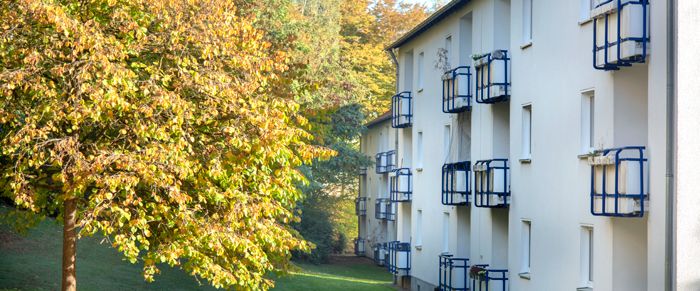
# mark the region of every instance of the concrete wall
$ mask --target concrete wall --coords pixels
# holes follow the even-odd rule
[[[700,25],[700,3],[696,1],[680,0],[677,4],[677,26],[678,32],[677,55],[677,133],[677,161],[676,168],[677,172],[676,226],[675,266],[677,274],[675,278],[676,290],[700,290],[700,249],[698,245],[700,238],[700,220],[697,215],[700,208],[700,197],[697,190],[700,185],[700,169],[698,165],[700,161],[700,154],[698,150],[700,143],[700,118],[698,114],[700,110],[700,99],[697,94],[700,90],[700,82],[698,82],[700,63],[697,53],[700,48],[700,38],[697,30]]]

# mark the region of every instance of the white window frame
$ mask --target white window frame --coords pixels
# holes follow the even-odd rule
[[[416,220],[416,237],[415,246],[420,249],[422,246],[422,223],[423,213],[422,209],[418,209],[417,211]]]
[[[595,250],[594,241],[595,236],[593,226],[587,225],[582,225],[580,231],[580,272],[579,276],[580,284],[579,290],[585,290],[593,288],[594,272],[594,254]]]
[[[445,253],[449,253],[449,249],[450,229],[450,216],[449,212],[444,212],[443,215],[443,231],[442,252]]]
[[[531,264],[532,240],[532,225],[531,220],[522,219],[521,242],[521,262],[520,271],[519,275],[524,278],[530,279]]]
[[[528,103],[522,105],[522,119],[521,142],[521,162],[529,162],[532,158],[533,141],[532,136],[533,136],[532,117],[532,103]]]
[[[421,52],[418,54],[417,63],[417,76],[418,92],[422,92],[424,88],[424,71],[423,73],[424,67],[425,52]]]
[[[453,58],[453,42],[452,35],[447,35],[445,38],[445,45],[444,49],[446,50],[447,64],[448,64],[450,69],[452,69],[453,65],[451,62],[452,62]]]
[[[581,116],[580,133],[580,154],[584,156],[588,155],[595,150],[595,110],[595,92],[592,88],[581,92],[581,108],[580,112]]]
[[[424,137],[423,131],[418,131],[416,141],[417,145],[416,146],[416,170],[421,171],[423,167],[424,155],[424,140],[423,135]]]
[[[443,128],[443,151],[445,159],[445,162],[449,162],[451,157],[452,139],[452,129],[450,124],[445,124]]]
[[[526,48],[532,44],[533,36],[533,0],[522,0],[523,7],[522,8],[522,21],[523,19],[522,28],[522,48]]]
[[[591,21],[591,10],[593,9],[594,5],[594,0],[579,0],[580,2],[580,10],[578,22],[581,26],[582,25]]]

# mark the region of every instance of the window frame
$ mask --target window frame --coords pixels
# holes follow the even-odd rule
[[[526,163],[531,162],[533,150],[533,110],[532,103],[527,103],[522,105],[521,116],[522,120],[521,125],[521,156],[520,161]]]
[[[581,225],[580,230],[580,250],[579,283],[580,287],[577,289],[593,288],[595,264],[594,256],[595,248],[594,237],[595,239],[594,228],[592,225]]]
[[[533,40],[534,20],[534,5],[533,0],[522,0],[522,43],[521,48],[523,49],[528,47],[532,45]]]
[[[532,221],[528,219],[521,219],[521,258],[520,271],[519,276],[526,279],[530,279],[531,268],[532,264]]]
[[[595,150],[596,125],[595,127],[596,119],[595,100],[596,98],[594,89],[581,90],[580,124],[579,128],[580,134],[579,151],[581,157],[586,157],[592,154]]]

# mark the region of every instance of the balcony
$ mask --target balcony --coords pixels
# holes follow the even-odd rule
[[[644,155],[646,147],[640,146],[631,146],[619,148],[608,149],[597,152],[595,156],[588,158],[591,165],[591,213],[596,216],[627,217],[642,217],[648,209],[648,183],[649,179],[648,160]]]
[[[367,167],[360,167],[358,170],[358,175],[361,176],[366,176],[367,174]]]
[[[368,197],[359,197],[355,199],[355,205],[356,215],[359,216],[366,216],[367,210],[367,205]]]
[[[411,250],[410,243],[397,241],[389,243],[389,271],[393,274],[399,276],[404,276],[409,274],[411,265]]]
[[[649,27],[650,17],[648,9],[649,5],[649,0],[594,0],[595,7],[590,11],[593,19],[593,65],[595,69],[608,71],[630,66],[635,63],[644,63],[649,52],[648,44],[649,40]]]
[[[469,271],[472,284],[470,291],[508,291],[508,269],[494,269],[482,264],[472,266]]]
[[[411,92],[405,91],[392,96],[392,103],[391,113],[392,127],[395,128],[406,128],[412,126],[412,121],[413,113]]]
[[[354,245],[355,255],[358,256],[365,256],[365,243],[366,243],[365,239],[357,237],[354,241]]]
[[[389,255],[387,243],[378,243],[373,246],[374,255],[374,261],[376,265],[381,266],[385,266]]]
[[[454,258],[453,255],[447,254],[443,254],[439,256],[439,291],[465,291],[469,290],[468,271],[469,273],[469,259],[463,258]]]
[[[471,182],[470,179],[470,161],[462,161],[464,162],[450,163],[443,165],[442,170],[442,205],[468,205],[470,201],[471,190],[470,187]]]
[[[381,220],[394,221],[396,218],[396,203],[393,203],[390,199],[386,198],[378,198],[375,203],[375,218]]]
[[[496,50],[492,52],[474,57],[475,64],[474,65],[476,73],[475,78],[475,98],[477,103],[491,104],[495,103],[508,101],[510,96],[510,71],[509,66],[510,60],[507,50]]]
[[[476,207],[495,208],[504,208],[509,206],[510,202],[510,191],[509,170],[508,159],[494,159],[492,160],[485,160],[476,162],[473,169],[475,178],[475,191],[474,204]]]
[[[390,200],[393,202],[410,202],[412,198],[412,174],[410,168],[401,168],[394,171],[394,174],[390,178]]]
[[[394,150],[378,153],[375,156],[375,173],[380,174],[388,173],[392,171],[396,168],[396,151]]]
[[[461,66],[446,72],[442,77],[443,92],[442,93],[442,111],[445,113],[458,113],[471,110],[471,89],[470,85],[471,77],[470,66]]]

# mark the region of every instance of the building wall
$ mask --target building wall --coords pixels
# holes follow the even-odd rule
[[[373,246],[378,243],[383,243],[397,240],[397,221],[388,221],[375,218],[375,204],[378,198],[389,198],[389,178],[388,174],[377,174],[374,167],[368,167],[366,175],[360,175],[359,179],[360,183],[360,190],[359,197],[368,197],[366,216],[359,216],[359,230],[360,237],[365,239],[366,256],[374,259]],[[361,140],[361,146],[362,152],[373,158],[378,153],[396,149],[396,139],[395,130],[391,128],[391,123],[389,119],[368,128]]]
[[[403,166],[411,166],[414,175],[413,202],[400,208],[399,225],[399,238],[411,241],[413,289],[427,290],[438,284],[438,256],[443,253],[469,258],[471,264],[485,264],[509,270],[509,290],[574,290],[581,286],[581,247],[582,227],[593,228],[593,290],[662,290],[664,282],[665,153],[666,19],[666,4],[656,0],[650,7],[651,29],[650,55],[645,63],[610,72],[593,69],[592,42],[593,22],[580,20],[581,1],[533,0],[532,43],[523,42],[523,0],[474,0],[445,18],[398,49],[400,74],[399,89],[412,91],[414,98],[414,122],[411,128],[396,129],[399,147],[406,153]],[[590,212],[591,169],[582,146],[582,119],[583,95],[594,92],[594,147],[598,149],[629,146],[647,146],[646,156],[649,160],[650,211],[641,218],[614,218],[593,216]],[[472,65],[471,55],[507,48],[511,55],[511,101],[491,105],[474,103],[471,112],[448,114],[441,112],[442,69],[436,66],[438,51],[446,46],[446,37],[451,37],[450,66]],[[442,206],[441,201],[441,167],[446,162],[487,160],[506,157],[510,160],[511,203],[508,209],[492,209],[469,206]],[[523,108],[530,105],[532,116],[531,156],[527,157],[522,151]],[[526,250],[523,246],[524,221],[530,224],[531,234],[529,271],[523,265]]]

